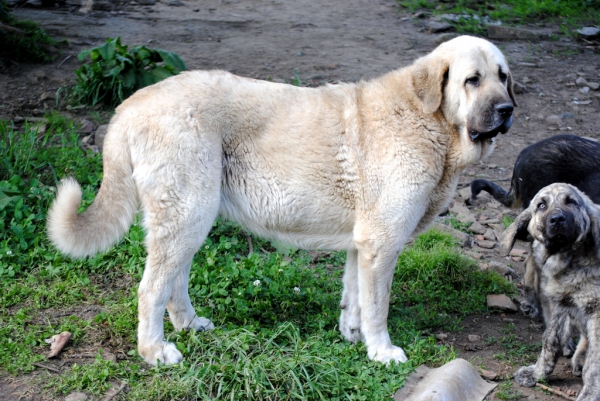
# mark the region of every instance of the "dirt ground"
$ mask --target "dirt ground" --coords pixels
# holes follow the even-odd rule
[[[76,56],[79,51],[103,43],[107,37],[120,36],[125,44],[144,44],[178,53],[190,69],[224,69],[243,76],[289,83],[297,75],[308,86],[372,78],[405,65],[436,47],[448,34],[430,34],[427,29],[427,19],[416,19],[399,9],[395,0],[331,0],[324,2],[305,0],[287,1],[283,0],[157,1],[153,5],[143,6],[154,1],[98,2],[97,9],[86,15],[79,14],[80,0],[68,1],[60,7],[40,8],[20,7],[13,11],[16,16],[36,21],[57,39],[68,39],[70,47],[64,49],[53,64],[31,65],[12,63],[0,75],[0,117],[20,121],[22,117],[43,115],[47,109],[55,109],[57,89],[75,82],[74,70],[80,66]],[[527,145],[560,133],[571,133],[600,139],[600,127],[597,123],[600,92],[583,93],[575,82],[581,76],[591,83],[600,81],[600,55],[593,45],[559,36],[554,40],[520,41],[495,41],[507,57],[515,79],[524,89],[517,96],[518,101],[513,128],[498,139],[495,153],[484,162],[468,169],[460,181],[460,189],[468,185],[475,176],[496,180],[507,188],[513,164],[520,150]],[[466,320],[464,333],[452,333],[444,340],[459,350],[461,356],[507,380],[518,367],[497,356],[503,349],[500,341],[491,340],[513,335],[515,341],[527,344],[540,344],[542,325],[516,313],[508,315],[473,316]],[[581,380],[572,375],[567,360],[562,359],[548,383],[565,391],[581,389]],[[9,399],[35,400],[38,395],[25,389],[24,380],[0,377],[0,394],[13,394]],[[550,400],[563,399],[537,390],[524,389],[515,384],[515,388],[527,399]],[[483,263],[493,260],[509,263],[493,250],[478,250]],[[62,109],[76,118],[89,121],[87,112]],[[523,272],[523,263],[510,261],[519,278]],[[558,27],[548,26],[541,30],[557,34]],[[467,335],[480,335],[481,341],[469,341]],[[499,399],[495,393],[488,400]]]

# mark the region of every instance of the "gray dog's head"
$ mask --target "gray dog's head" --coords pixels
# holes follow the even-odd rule
[[[595,244],[598,257],[600,257],[600,207],[596,205],[583,193],[573,186],[562,183],[555,183],[541,189],[531,202],[529,207],[520,214],[515,221],[505,232],[501,247],[508,253],[517,238],[524,239],[529,235],[540,243],[544,245],[550,255],[578,249],[581,244],[591,236]]]

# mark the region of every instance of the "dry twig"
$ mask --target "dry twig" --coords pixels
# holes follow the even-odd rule
[[[44,365],[39,363],[32,363],[32,365],[41,368],[46,369],[48,370],[59,374],[62,373],[60,370],[53,367]]]
[[[572,397],[561,391],[544,385],[540,383],[536,383],[536,386],[539,387],[556,395],[558,395],[568,400],[575,401],[576,401],[576,398]]]

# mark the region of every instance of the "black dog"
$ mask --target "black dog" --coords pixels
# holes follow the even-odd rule
[[[471,184],[472,200],[483,190],[489,193],[498,201],[507,207],[526,209],[535,195],[543,188],[554,183],[569,183],[585,193],[594,203],[600,203],[600,142],[572,135],[559,135],[538,142],[527,147],[521,151],[515,163],[510,188],[508,192],[495,183],[485,180],[474,180]],[[539,267],[532,256],[532,251],[527,259],[524,281],[524,288],[526,300],[521,303],[521,310],[527,315],[534,318],[542,318],[547,327],[553,310],[540,289],[540,277]],[[523,230],[516,239],[531,241],[527,236],[527,230]]]
[[[471,184],[471,190],[473,199],[483,190],[491,194],[494,198],[505,206],[511,208],[527,208],[532,198],[543,188],[550,184],[559,182],[571,184],[587,195],[595,203],[600,203],[600,142],[572,135],[559,135],[538,142],[527,147],[521,151],[515,163],[510,188],[508,192],[495,183],[485,180],[474,180]]]

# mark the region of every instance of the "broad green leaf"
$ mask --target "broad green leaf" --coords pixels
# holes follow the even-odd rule
[[[186,66],[184,62],[177,54],[158,49],[155,51],[158,52],[165,63],[168,66],[175,68],[178,72],[186,70]]]

